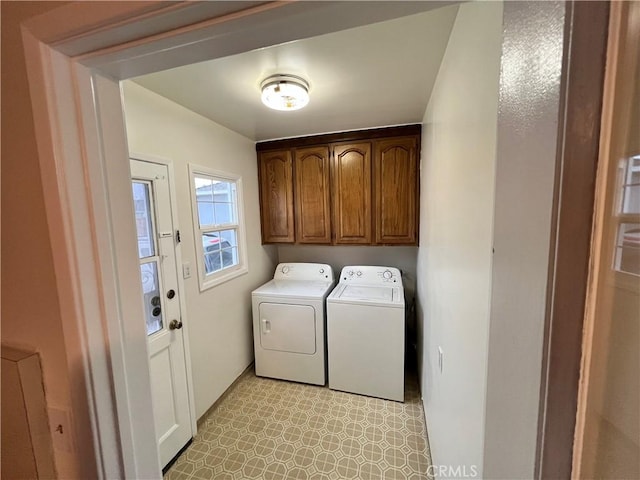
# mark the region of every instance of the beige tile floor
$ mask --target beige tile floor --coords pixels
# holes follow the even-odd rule
[[[165,475],[165,480],[208,479],[224,480],[231,479],[328,479],[332,480],[353,479],[373,480],[380,479],[426,479],[430,458],[424,416],[416,379],[407,375],[404,404],[335,391],[326,388],[257,377],[250,372],[243,375],[209,414],[192,443]]]

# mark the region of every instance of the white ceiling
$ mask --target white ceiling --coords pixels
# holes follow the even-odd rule
[[[137,83],[255,141],[321,133],[420,122],[423,117],[457,11],[455,4],[410,16],[297,41],[134,78]],[[276,73],[287,73],[302,76],[310,82],[310,104],[301,111],[281,112],[268,109],[260,101],[260,83],[265,77]]]

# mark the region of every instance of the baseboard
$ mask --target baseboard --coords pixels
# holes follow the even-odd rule
[[[247,367],[229,386],[220,396],[205,412],[197,421],[197,425],[198,431],[205,421],[207,417],[211,414],[226,397],[236,384],[244,377],[250,373],[254,372],[254,362],[251,362]]]

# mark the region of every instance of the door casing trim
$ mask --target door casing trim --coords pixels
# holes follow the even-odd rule
[[[49,233],[51,241],[70,380],[71,406],[74,413],[73,432],[81,478],[162,478],[151,409],[135,408],[151,404],[146,338],[142,322],[127,322],[128,318],[141,318],[140,285],[131,269],[137,254],[130,239],[135,233],[133,211],[130,188],[129,157],[118,80],[195,61],[206,54],[213,58],[429,10],[443,5],[439,2],[367,2],[367,16],[358,2],[293,2],[283,1],[247,2],[182,2],[167,6],[166,2],[151,0],[89,6],[78,1],[27,20],[21,26]],[[135,27],[124,42],[119,34],[133,23]]]
[[[202,12],[202,18],[189,17],[191,23],[178,26],[176,18],[198,5],[187,1],[168,6],[164,1],[120,2],[100,9],[80,2],[67,5],[23,23],[22,32],[48,222],[70,378],[76,452],[82,460],[82,478],[161,478],[152,415],[135,406],[151,402],[145,332],[125,320],[143,312],[136,295],[140,286],[127,289],[132,280],[125,266],[136,254],[131,245],[119,250],[119,239],[136,232],[133,217],[120,213],[133,210],[131,197],[118,194],[129,184],[128,157],[123,118],[116,122],[106,121],[121,109],[121,96],[115,82],[133,74],[132,58],[144,69],[160,68],[163,50],[173,63],[190,47],[215,46],[213,56],[230,55],[230,47],[243,51],[383,20],[393,2],[372,2],[381,12],[364,15],[359,2],[297,2],[275,1],[249,7],[238,1],[236,12]],[[117,36],[117,29],[140,20],[139,29],[123,43]],[[242,42],[229,42],[229,32],[241,36]],[[162,31],[161,23],[172,17],[172,27]],[[287,28],[282,28],[282,22],[295,17]],[[253,29],[255,36],[245,35]]]
[[[590,263],[590,241],[592,228],[602,100],[606,53],[609,3],[603,1],[583,2],[567,2],[560,116],[559,126],[551,242],[542,359],[535,478],[570,478],[572,474],[572,460],[582,346],[583,321]]]

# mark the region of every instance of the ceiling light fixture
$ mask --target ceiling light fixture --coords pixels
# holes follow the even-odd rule
[[[309,103],[309,85],[307,81],[300,77],[294,75],[282,74],[277,74],[268,77],[261,83],[262,97],[262,102],[268,107],[276,110],[285,111],[289,111],[301,109]]]

